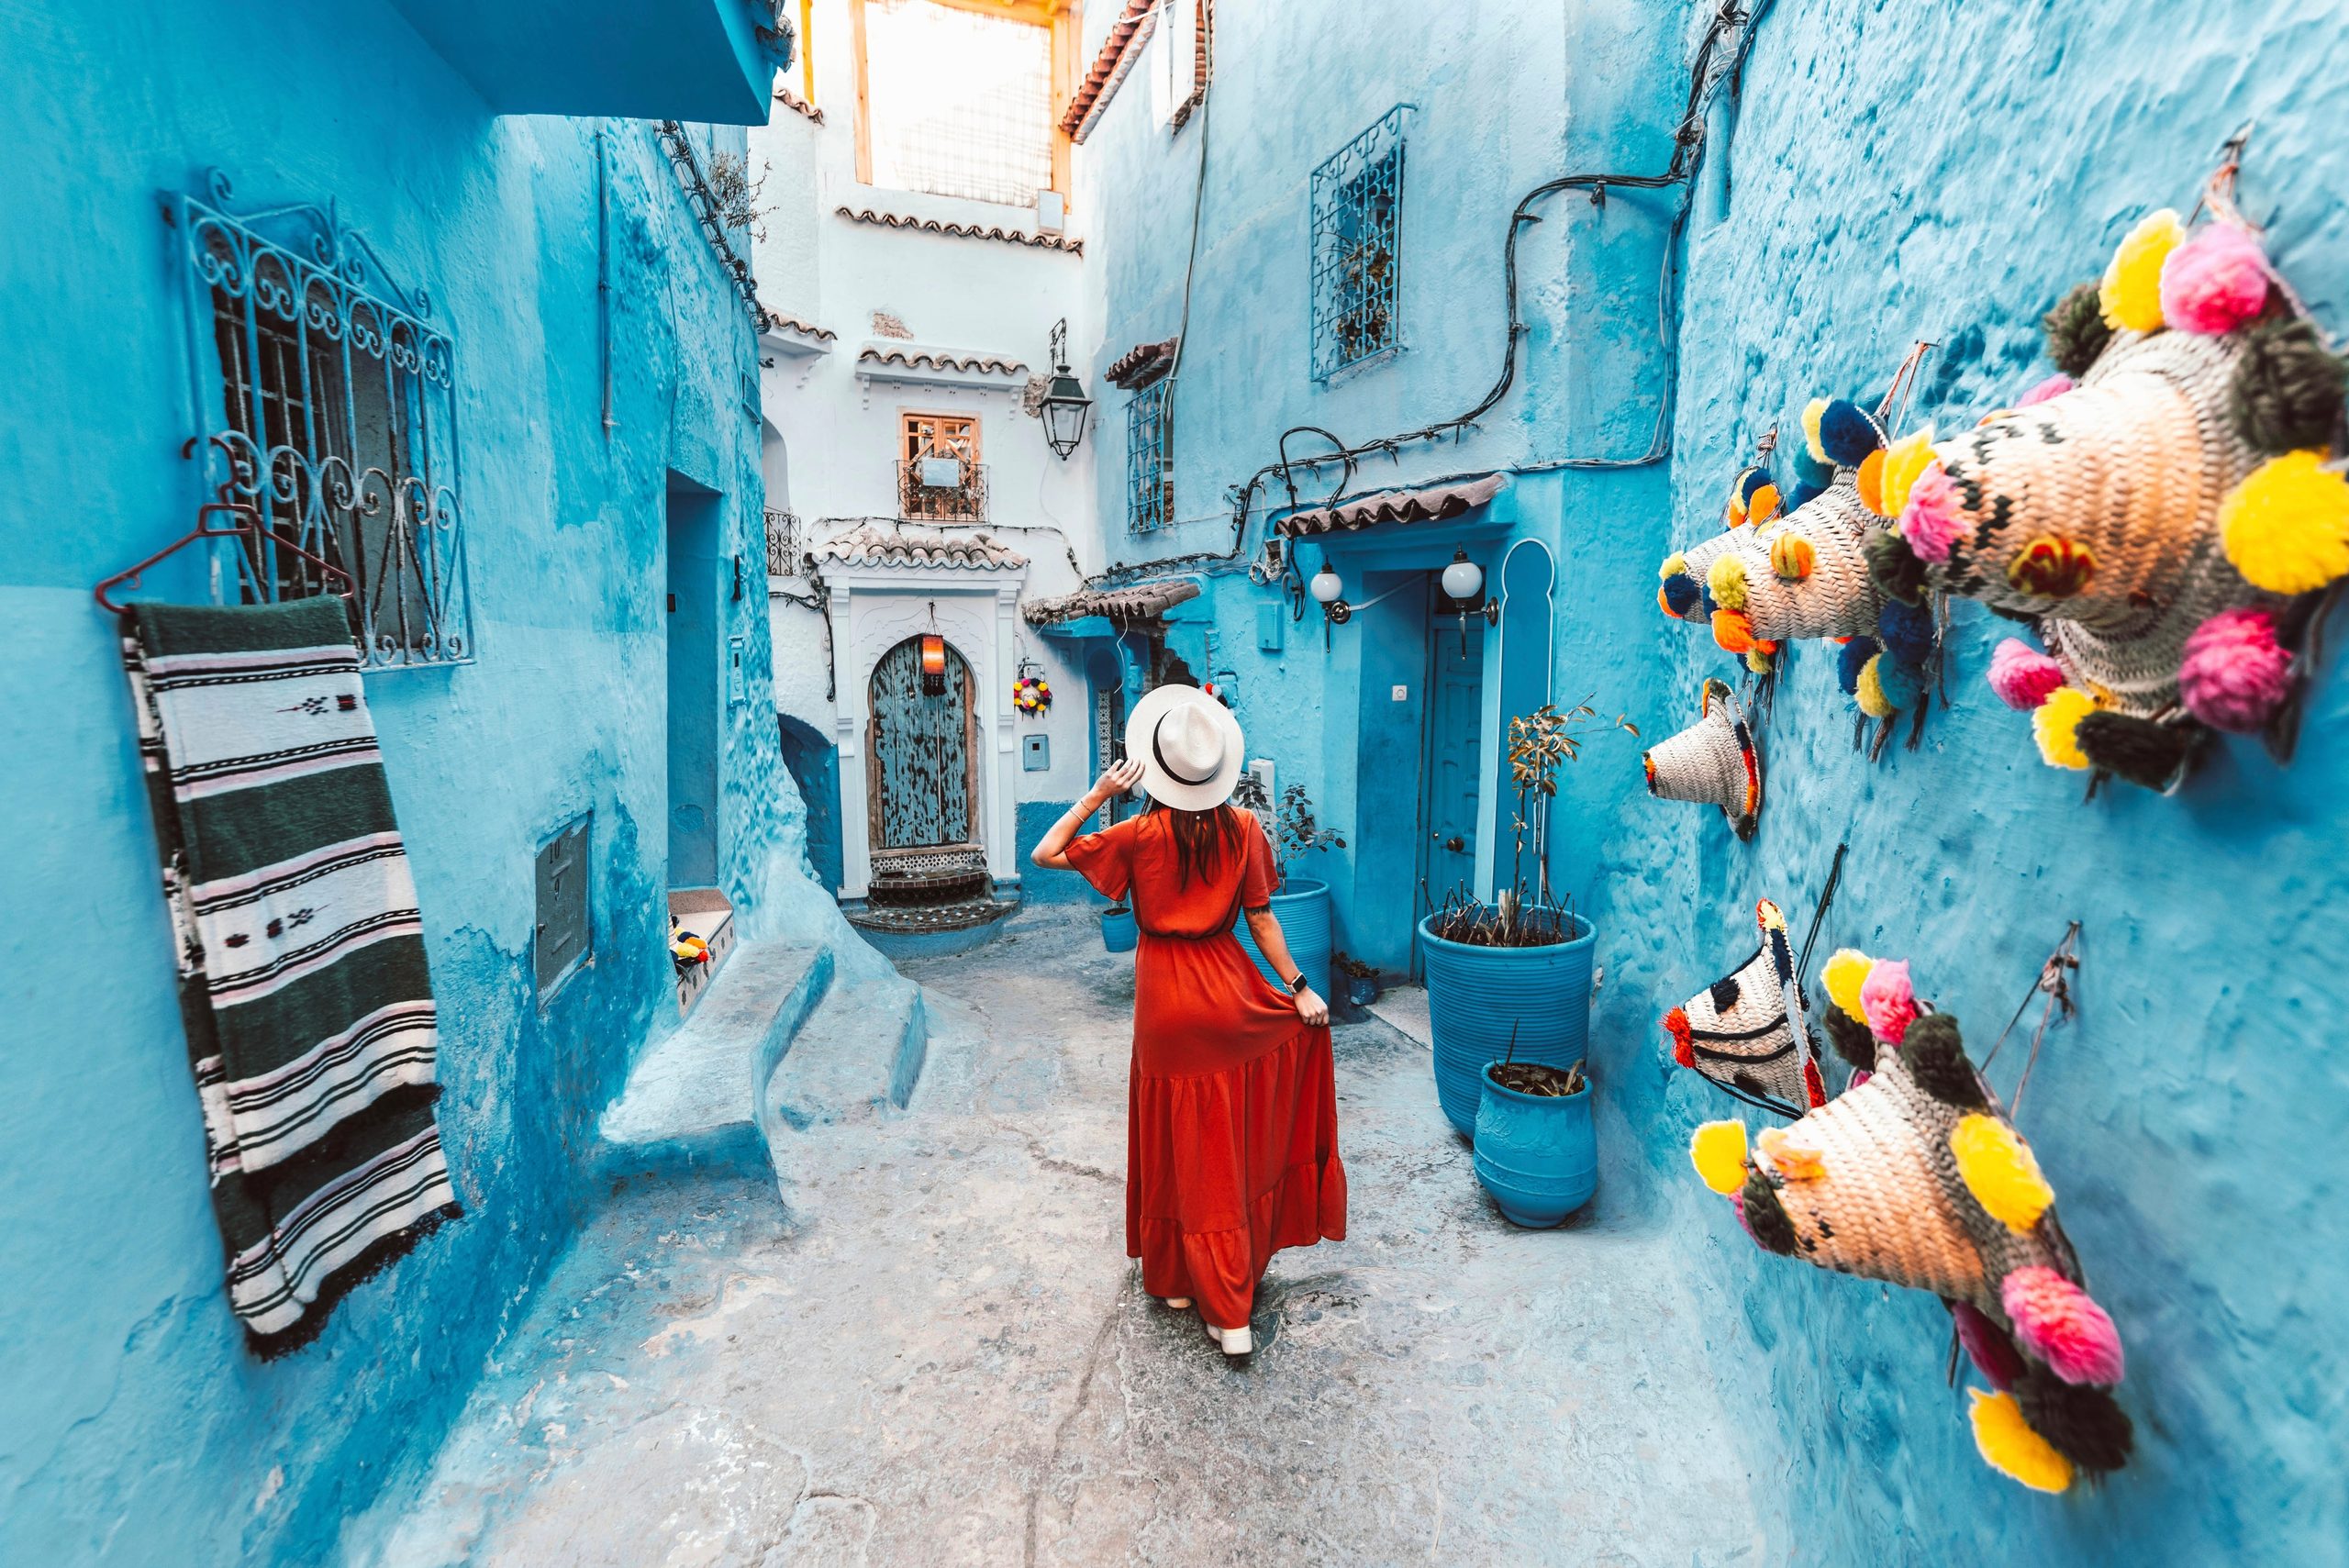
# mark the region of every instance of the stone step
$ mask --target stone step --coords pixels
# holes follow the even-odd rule
[[[771,1144],[820,1127],[867,1122],[908,1105],[926,1060],[929,1039],[927,1013],[920,987],[884,967],[876,973],[859,973],[852,984],[837,984],[801,1028],[770,1080],[762,1101],[762,1121]]]
[[[677,1031],[652,1046],[630,1072],[624,1092],[605,1112],[598,1128],[597,1174],[607,1179],[682,1168],[765,1172],[770,1163],[759,1116],[762,1086],[771,1082],[798,1032],[831,990],[835,963],[831,948],[767,940],[740,946]]]

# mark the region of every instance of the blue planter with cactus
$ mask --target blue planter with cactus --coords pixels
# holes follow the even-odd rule
[[[1591,1089],[1586,1077],[1571,1095],[1551,1095],[1522,1093],[1497,1082],[1492,1072],[1503,1064],[1492,1062],[1483,1072],[1479,1104],[1475,1121],[1473,1162],[1476,1176],[1505,1218],[1524,1228],[1551,1229],[1588,1202],[1596,1188],[1596,1156]]]

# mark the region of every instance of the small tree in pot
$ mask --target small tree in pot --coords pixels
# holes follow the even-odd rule
[[[1243,773],[1233,795],[1233,804],[1262,817],[1273,814],[1268,833],[1274,851],[1280,886],[1271,901],[1293,957],[1315,991],[1326,998],[1334,995],[1330,988],[1331,931],[1328,884],[1316,879],[1290,876],[1290,870],[1308,853],[1347,847],[1341,835],[1319,826],[1305,786],[1294,783],[1284,788],[1278,812],[1271,814],[1271,803],[1260,777]],[[1286,977],[1274,973],[1254,946],[1242,917],[1234,929],[1243,948],[1270,982],[1286,992]]]
[[[1563,711],[1550,704],[1510,721],[1508,751],[1516,800],[1509,883],[1487,904],[1457,888],[1419,925],[1434,1037],[1433,1065],[1440,1099],[1448,1118],[1462,1134],[1473,1137],[1488,1064],[1502,1061],[1562,1069],[1585,1056],[1595,933],[1589,921],[1553,895],[1548,874],[1551,810],[1562,765],[1579,759],[1589,734],[1600,729],[1639,733],[1627,717],[1603,721],[1589,699]]]

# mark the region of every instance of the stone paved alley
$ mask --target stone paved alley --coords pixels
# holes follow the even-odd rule
[[[904,966],[928,988],[933,1031],[927,1073],[907,1113],[878,1124],[815,1128],[795,1145],[783,1192],[751,1177],[659,1185],[616,1198],[557,1269],[473,1399],[423,1497],[390,1496],[351,1532],[351,1561],[395,1568],[451,1564],[685,1565],[1536,1562],[1711,1567],[1762,1559],[1741,1451],[1723,1420],[1664,1238],[1613,1187],[1560,1232],[1515,1231],[1493,1213],[1436,1106],[1423,1051],[1386,1024],[1364,1018],[1335,1030],[1341,1140],[1353,1187],[1349,1240],[1277,1256],[1259,1302],[1253,1359],[1228,1366],[1197,1323],[1145,1297],[1120,1246],[1131,957],[1105,954],[1092,922],[1050,909],[1025,913],[984,950]]]

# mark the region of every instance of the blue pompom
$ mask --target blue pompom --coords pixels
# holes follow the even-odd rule
[[[1888,706],[1904,712],[1912,709],[1920,699],[1925,689],[1922,669],[1894,657],[1879,660],[1876,667],[1878,684]]]
[[[1819,424],[1820,445],[1834,462],[1844,467],[1856,468],[1870,452],[1887,446],[1888,439],[1880,423],[1864,408],[1847,399],[1834,399],[1823,409]]]
[[[1786,512],[1791,513],[1825,493],[1827,486],[1806,479],[1797,484],[1787,497]]]
[[[1832,463],[1822,463],[1811,455],[1807,443],[1797,443],[1794,450],[1794,471],[1798,488],[1809,487],[1822,490],[1832,484],[1835,472]]]
[[[1742,470],[1735,480],[1734,492],[1737,499],[1742,506],[1750,506],[1756,492],[1774,482],[1767,470],[1755,465]]]
[[[1857,635],[1841,646],[1838,660],[1838,684],[1847,695],[1855,695],[1860,673],[1868,661],[1879,651],[1879,646],[1874,638]]]
[[[1887,599],[1880,609],[1878,638],[1885,651],[1903,663],[1920,668],[1930,657],[1934,644],[1935,628],[1932,611],[1923,605],[1910,605],[1897,599]]]
[[[1705,619],[1709,622],[1710,617],[1719,607],[1707,585],[1699,584],[1700,605]]]
[[[1702,599],[1702,591],[1695,577],[1684,573],[1675,574],[1664,580],[1662,587],[1664,600],[1673,614],[1685,617]]]

